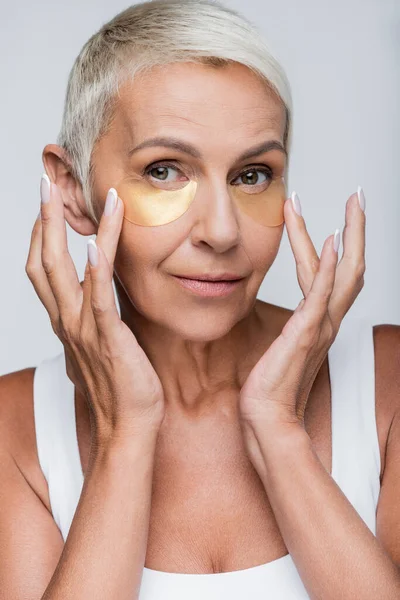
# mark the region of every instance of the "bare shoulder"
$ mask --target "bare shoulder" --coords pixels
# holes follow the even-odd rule
[[[376,516],[377,530],[377,537],[391,557],[396,565],[400,566],[400,504],[398,500],[400,493],[400,340],[400,326],[391,324],[374,325],[376,393],[377,414],[384,414],[387,428],[384,464],[384,468]]]
[[[30,367],[10,373],[0,376],[0,433],[2,442],[10,452],[24,477],[46,507],[51,512],[49,501],[47,483],[40,467],[37,451],[33,404],[33,383],[35,367]]]
[[[400,406],[400,325],[390,324],[379,324],[373,326],[373,331],[375,362],[375,384],[377,417],[381,416],[381,422],[385,424],[385,438],[386,442],[385,457],[386,458],[389,433],[396,415],[399,416]]]
[[[399,404],[400,378],[400,325],[392,324],[381,324],[373,326],[373,330],[375,353],[376,373],[379,382],[380,390],[390,395],[393,402],[397,397],[397,404]]]

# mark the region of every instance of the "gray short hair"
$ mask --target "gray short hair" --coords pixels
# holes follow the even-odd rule
[[[119,86],[128,79],[133,79],[136,73],[149,69],[157,65],[175,62],[195,62],[219,68],[235,61],[248,67],[266,83],[281,99],[286,109],[286,128],[284,142],[289,156],[292,125],[292,102],[290,86],[284,70],[271,53],[262,36],[255,26],[233,9],[225,7],[219,0],[152,0],[130,6],[101,27],[84,45],[74,63],[68,79],[62,123],[57,142],[68,152],[71,172],[81,184],[87,208],[92,219],[97,223],[92,197],[92,178],[93,172],[91,160],[94,145],[107,130],[111,122],[118,97]]]

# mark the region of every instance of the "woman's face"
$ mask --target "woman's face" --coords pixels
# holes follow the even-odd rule
[[[247,191],[252,183],[262,189],[271,177],[277,178],[285,176],[286,153],[276,148],[242,160],[237,158],[255,146],[274,140],[282,145],[285,126],[284,106],[249,69],[237,63],[218,69],[194,63],[176,63],[158,67],[121,86],[117,109],[111,127],[96,145],[93,155],[95,210],[101,216],[108,189],[113,186],[118,190],[128,215],[128,186],[119,187],[119,183],[145,179],[146,189],[165,190],[178,189],[196,181],[196,193],[188,209],[172,221],[159,225],[140,225],[124,219],[115,262],[115,271],[130,301],[137,311],[152,321],[175,331],[186,339],[209,340],[221,337],[249,313],[254,305],[259,288],[278,251],[284,226],[266,226],[242,211],[230,194],[232,182]],[[244,278],[234,291],[223,297],[202,297],[184,288],[173,275],[195,275],[228,272]],[[136,146],[154,137],[173,138],[196,149],[193,154],[176,147],[153,145],[131,152]]]

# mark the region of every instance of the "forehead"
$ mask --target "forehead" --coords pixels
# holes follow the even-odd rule
[[[210,139],[221,140],[221,134],[228,141],[239,143],[251,136],[256,136],[262,133],[283,140],[285,125],[285,111],[283,103],[256,75],[243,65],[236,63],[220,68],[194,63],[175,63],[164,65],[158,65],[145,73],[139,73],[133,81],[128,81],[121,85],[118,103],[115,115],[115,126],[129,138],[128,142],[139,141],[152,134],[163,132],[188,131],[196,137],[206,136]]]

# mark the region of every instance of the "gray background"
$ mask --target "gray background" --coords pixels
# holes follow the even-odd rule
[[[226,0],[226,4],[240,10],[262,30],[273,52],[281,62],[291,80],[294,103],[294,138],[288,189],[299,193],[308,230],[319,253],[325,240],[337,227],[343,230],[345,201],[361,184],[364,188],[367,205],[366,262],[365,286],[349,312],[354,315],[368,316],[373,323],[400,323],[399,249],[400,95],[400,0],[280,0]],[[49,318],[24,271],[33,223],[40,208],[39,184],[43,169],[41,154],[45,144],[55,142],[60,125],[67,78],[75,58],[86,40],[104,23],[130,4],[116,0],[71,0],[67,3],[44,0],[37,2],[22,0],[2,8],[0,45],[2,91],[0,95],[2,197],[0,227],[1,283],[0,306],[0,374],[31,366],[61,351],[62,345],[51,329]],[[293,256],[285,231],[280,251],[258,294],[263,300],[294,309],[303,296],[297,282]],[[86,259],[86,239],[68,228],[69,248],[82,279]]]

